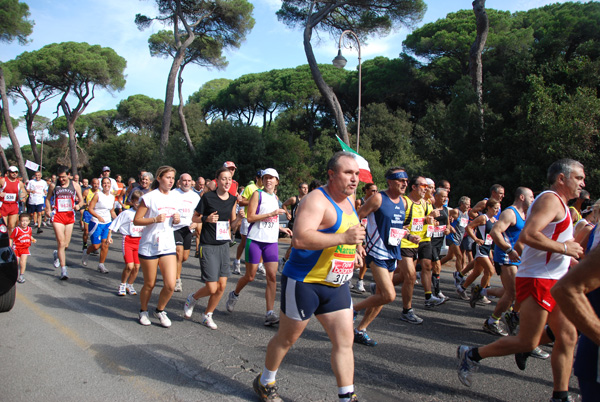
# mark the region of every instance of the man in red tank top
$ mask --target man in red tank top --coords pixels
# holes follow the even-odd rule
[[[15,166],[10,166],[5,177],[0,177],[0,200],[1,204],[0,209],[0,214],[5,218],[9,235],[16,226],[19,213],[18,201],[25,201],[27,193],[23,184],[18,178],[18,168]]]

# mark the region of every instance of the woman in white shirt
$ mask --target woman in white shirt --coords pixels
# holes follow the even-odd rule
[[[144,284],[140,292],[141,309],[139,315],[139,320],[142,325],[150,325],[148,310],[148,303],[156,282],[157,270],[160,267],[164,285],[160,293],[154,316],[159,319],[162,326],[168,328],[172,324],[164,310],[173,293],[176,279],[177,266],[176,249],[172,225],[180,223],[180,216],[176,209],[177,201],[177,196],[170,191],[175,181],[175,169],[169,166],[161,166],[157,171],[152,187],[152,191],[143,196],[133,221],[134,225],[144,227],[139,245],[139,256],[144,280]]]
[[[83,251],[82,260],[82,265],[87,266],[89,255],[100,248],[100,254],[98,267],[98,271],[104,274],[109,272],[104,265],[108,252],[109,247],[108,236],[110,223],[116,216],[114,209],[114,195],[111,194],[111,188],[112,184],[109,178],[103,178],[101,184],[101,191],[97,191],[90,202],[88,207],[88,211],[92,216],[91,221],[88,226],[88,234],[91,244],[87,249]]]

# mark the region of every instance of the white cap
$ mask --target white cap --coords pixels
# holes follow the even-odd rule
[[[13,165],[14,166],[11,166],[7,169],[12,172],[17,172],[19,171],[17,167]]]
[[[277,171],[275,169],[271,168],[268,168],[262,171],[262,176],[269,175],[274,177],[278,179],[279,181],[279,176]]]
[[[426,178],[426,181],[427,185],[431,186],[435,184],[433,180],[429,178]]]

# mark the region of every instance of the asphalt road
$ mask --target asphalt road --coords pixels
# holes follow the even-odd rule
[[[183,265],[183,293],[175,293],[166,309],[173,324],[169,329],[162,328],[152,316],[153,326],[143,327],[137,321],[139,306],[138,296],[116,296],[123,262],[118,234],[105,264],[111,273],[104,275],[96,271],[97,257],[91,257],[87,268],[80,266],[81,231],[77,228],[67,255],[70,279],[62,282],[52,264],[52,251],[55,247],[53,231],[47,227],[32,249],[24,284],[18,284],[17,301],[12,311],[0,314],[0,401],[239,401],[253,401],[252,380],[262,370],[266,346],[276,329],[263,326],[265,279],[260,277],[243,291],[234,313],[227,313],[223,298],[213,317],[219,328],[213,331],[199,324],[206,301],[200,299],[191,320],[183,320],[183,306],[186,296],[200,286],[198,260],[192,258]],[[361,401],[546,401],[551,397],[552,381],[550,362],[531,358],[525,371],[517,369],[513,356],[484,360],[472,388],[466,388],[459,382],[456,372],[456,349],[459,344],[484,345],[496,339],[480,329],[484,321],[491,313],[494,304],[473,309],[454,292],[451,275],[452,267],[446,266],[442,274],[442,291],[452,299],[433,310],[423,309],[423,289],[415,287],[414,307],[425,322],[417,327],[400,321],[401,304],[399,299],[387,306],[369,329],[369,334],[380,343],[375,347],[355,345],[355,386]],[[287,401],[337,401],[337,388],[329,365],[330,343],[318,321],[313,319],[300,339],[284,360],[277,377],[281,397]],[[150,310],[154,308],[161,284],[159,280],[150,303]],[[238,276],[231,275],[226,291],[233,290]],[[578,393],[577,380],[573,376],[570,391]],[[136,290],[142,287],[141,273],[136,282]],[[280,255],[289,246],[280,242]],[[367,295],[353,295],[357,301]]]

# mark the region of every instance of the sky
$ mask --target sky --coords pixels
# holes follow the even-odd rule
[[[97,90],[94,99],[84,113],[116,108],[119,101],[135,94],[141,94],[164,100],[167,78],[172,60],[150,56],[147,40],[150,35],[162,29],[171,29],[157,22],[143,31],[138,30],[134,22],[135,15],[139,13],[149,16],[156,15],[155,1],[148,0],[19,0],[28,4],[31,14],[29,18],[36,23],[28,45],[22,46],[16,43],[0,45],[0,61],[9,61],[24,52],[37,50],[48,44],[72,41],[110,47],[127,60],[126,77],[127,83],[122,91],[111,93],[105,90]],[[229,63],[225,70],[209,70],[195,65],[187,66],[184,72],[184,99],[199,89],[204,83],[217,78],[235,79],[245,74],[262,72],[274,69],[291,68],[307,63],[302,43],[302,30],[290,29],[278,21],[275,14],[281,4],[281,0],[249,0],[254,6],[255,26],[239,48],[224,53]],[[384,38],[372,38],[360,47],[363,61],[379,56],[396,58],[402,50],[402,42],[411,29],[402,26]],[[423,20],[416,27],[444,18],[448,13],[464,9],[472,9],[471,0],[426,0],[427,11]],[[521,11],[566,1],[539,0],[487,0],[486,8],[512,11]],[[337,53],[338,39],[323,35],[319,37],[313,35],[312,48],[319,63],[330,63]],[[358,63],[356,49],[344,49],[343,54],[348,60],[347,69],[355,69]],[[56,116],[56,102],[50,100],[42,109],[40,114],[52,119]],[[10,104],[10,114],[16,118],[24,113],[24,104]],[[29,143],[24,129],[19,127],[17,133],[21,146]],[[0,144],[5,147],[11,142],[4,137]]]

